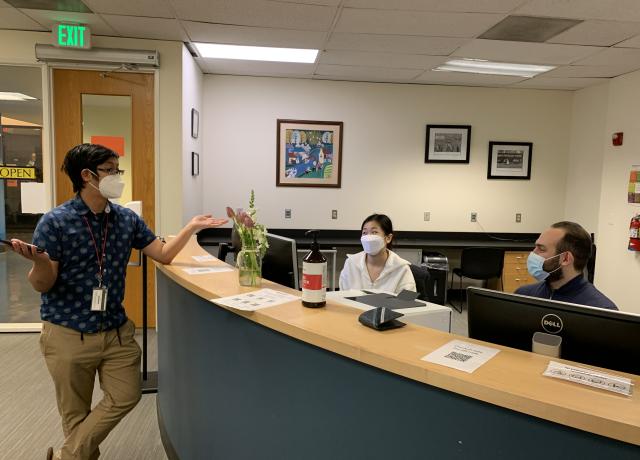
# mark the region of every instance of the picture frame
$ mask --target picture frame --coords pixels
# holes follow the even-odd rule
[[[533,144],[530,142],[515,142],[489,141],[489,148],[487,179],[502,179],[525,180],[530,180],[531,176],[531,168]]]
[[[194,176],[198,176],[199,174],[199,154],[195,152],[192,152],[191,161],[191,175]]]
[[[343,121],[321,121],[277,119],[276,171],[276,187],[320,187],[341,188],[341,179],[343,128]]]
[[[470,163],[470,149],[471,129],[471,125],[426,125],[426,132],[425,157],[425,163]]]
[[[199,132],[199,111],[192,107],[191,112],[191,136],[194,138],[198,138]]]

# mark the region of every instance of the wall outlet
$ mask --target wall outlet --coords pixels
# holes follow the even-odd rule
[[[424,212],[424,221],[430,221],[430,212]]]
[[[477,212],[471,212],[470,217],[470,221],[473,222],[477,222]]]
[[[332,209],[331,218],[334,219],[338,219],[338,211],[334,209],[333,211]]]
[[[516,213],[515,218],[515,222],[517,223],[521,223],[522,219],[522,214],[520,213]]]
[[[284,211],[284,215],[285,219],[290,219],[291,217],[291,209],[285,209]]]

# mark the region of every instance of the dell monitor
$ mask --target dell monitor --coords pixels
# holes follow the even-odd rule
[[[556,301],[469,287],[467,292],[468,298],[468,337],[531,352],[533,334],[537,331],[562,336],[561,358],[599,367],[640,375],[640,315]]]
[[[267,233],[267,241],[269,245],[262,262],[262,277],[266,279],[294,289],[299,289],[297,255],[296,242],[292,239],[273,234]]]

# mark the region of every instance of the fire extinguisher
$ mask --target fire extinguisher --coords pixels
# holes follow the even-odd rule
[[[629,235],[629,242],[628,249],[632,251],[640,251],[640,214],[633,217],[630,222]]]

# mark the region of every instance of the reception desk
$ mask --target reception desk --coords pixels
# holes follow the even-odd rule
[[[185,460],[206,459],[440,459],[457,458],[490,459],[504,458],[533,459],[640,459],[640,377],[632,375],[637,392],[627,397],[541,376],[549,360],[543,356],[490,344],[502,351],[472,374],[421,361],[421,357],[459,336],[410,324],[402,328],[381,333],[362,326],[356,319],[362,311],[330,302],[322,309],[305,309],[298,300],[252,313],[227,310],[209,300],[252,290],[238,286],[236,271],[190,276],[183,269],[188,266],[223,265],[218,259],[199,264],[191,256],[208,254],[193,239],[171,265],[157,267],[159,381],[158,416],[163,442],[169,458]],[[265,280],[263,287],[298,293]]]

